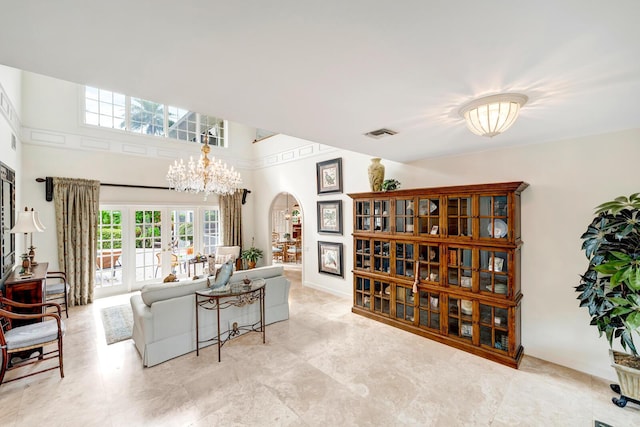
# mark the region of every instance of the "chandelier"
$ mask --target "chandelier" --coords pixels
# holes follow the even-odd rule
[[[216,161],[215,157],[210,160],[208,156],[211,149],[208,140],[208,135],[204,135],[204,143],[201,149],[202,153],[198,161],[194,162],[192,155],[189,161],[185,166],[183,159],[177,160],[169,168],[166,178],[169,182],[169,188],[179,192],[199,193],[204,192],[204,200],[207,200],[207,196],[213,193],[220,195],[229,195],[234,193],[240,188],[242,181],[239,172],[235,171],[233,166],[229,169],[223,161],[219,159]]]
[[[505,131],[514,123],[518,116],[521,107],[528,101],[528,97],[521,94],[509,93],[484,97],[475,100],[461,108],[459,114],[466,119],[468,129],[475,134],[482,136],[492,137]]]

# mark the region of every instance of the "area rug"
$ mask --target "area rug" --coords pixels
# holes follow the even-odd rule
[[[126,304],[109,307],[101,309],[101,314],[106,340],[108,345],[132,338],[133,316],[131,306]]]

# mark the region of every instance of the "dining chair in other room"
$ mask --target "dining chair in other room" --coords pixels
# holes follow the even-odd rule
[[[61,378],[64,378],[63,363],[63,338],[65,331],[65,326],[61,318],[61,306],[56,303],[46,303],[28,304],[16,302],[5,298],[0,293],[0,346],[1,350],[0,371],[0,385],[4,382],[9,382],[59,368]],[[4,381],[5,374],[10,371],[34,364],[57,358],[57,365],[51,366],[47,363],[43,369],[26,373],[20,376]],[[19,312],[37,309],[43,310],[49,307],[57,308],[57,313],[46,312],[25,314]],[[29,321],[35,322],[13,327],[11,326],[14,320]],[[45,351],[45,347],[55,345],[56,349]],[[22,358],[23,354],[27,354],[27,358]]]
[[[58,302],[64,309],[67,319],[68,317],[68,294],[70,291],[70,285],[68,284],[65,272],[59,271],[48,271],[46,275],[45,292],[45,302]]]
[[[302,252],[301,239],[296,239],[295,244],[287,245],[286,254],[286,260],[287,262],[291,261],[296,263],[301,260]]]

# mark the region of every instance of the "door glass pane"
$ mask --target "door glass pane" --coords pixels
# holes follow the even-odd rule
[[[162,223],[161,225],[162,216],[160,210],[137,210],[135,213],[135,236],[136,264],[135,268],[136,272],[136,281],[143,281],[166,276],[161,270],[162,257],[161,236]]]
[[[203,254],[211,254],[215,253],[215,247],[221,244],[220,237],[220,231],[219,210],[217,209],[204,210],[203,237]]]
[[[98,218],[96,270],[96,287],[108,287],[122,284],[122,212],[118,210],[100,210]]]

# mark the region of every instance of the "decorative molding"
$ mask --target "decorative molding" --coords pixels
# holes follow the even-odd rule
[[[107,151],[111,150],[111,145],[109,141],[92,138],[86,138],[82,137],[81,140],[81,145],[83,148],[96,150]]]
[[[30,139],[35,142],[39,142],[44,143],[47,145],[51,144],[62,145],[66,145],[66,138],[64,134],[47,132],[41,131],[32,130],[30,133]]]
[[[21,127],[22,127],[19,115],[16,110],[2,84],[0,82],[0,111],[16,135],[21,135]]]
[[[133,141],[124,141],[115,139],[95,137],[46,129],[38,129],[22,127],[23,143],[61,148],[72,150],[79,150],[112,153],[173,160],[182,158],[188,160],[190,156],[196,157],[200,154],[192,151],[196,147],[188,146],[179,147],[180,142],[167,142],[167,147],[158,147],[158,144],[149,144],[147,140],[140,143]],[[338,148],[310,142],[304,145],[277,153],[266,154],[257,159],[247,159],[224,156],[221,150],[212,150],[211,154],[225,161],[229,166],[233,166],[237,169],[246,170],[265,168],[296,161],[332,152]],[[273,138],[278,138],[276,134]]]

